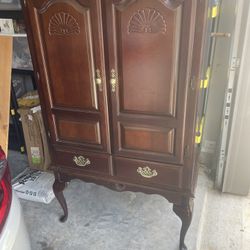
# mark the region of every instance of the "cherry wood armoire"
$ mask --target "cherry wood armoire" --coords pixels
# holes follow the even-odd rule
[[[119,191],[128,190],[161,195],[174,204],[172,208],[182,221],[180,240],[180,249],[186,249],[184,239],[191,221],[193,206],[193,200],[197,176],[196,158],[199,150],[195,143],[195,133],[204,32],[208,13],[207,0],[22,0],[25,15],[28,35],[49,142],[52,161],[52,168],[55,174],[54,192],[64,211],[61,221],[65,221],[68,215],[67,206],[63,194],[65,183],[74,178],[107,186]]]

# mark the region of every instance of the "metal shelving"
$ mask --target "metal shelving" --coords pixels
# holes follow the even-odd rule
[[[13,85],[13,82],[11,82],[11,96],[10,117],[10,129],[9,138],[10,142],[9,144],[9,148],[20,151],[22,153],[26,152],[25,151],[25,143],[23,134],[22,125],[20,121],[20,117],[17,111],[19,109],[17,99]],[[22,20],[23,18],[23,14],[21,9],[19,10],[0,10],[0,18],[5,19],[9,19]],[[13,68],[12,70],[12,74],[26,75],[30,76],[32,80],[33,88],[36,89],[35,79],[34,77],[34,73],[32,69]],[[7,34],[16,37],[24,37],[27,35],[25,34]]]

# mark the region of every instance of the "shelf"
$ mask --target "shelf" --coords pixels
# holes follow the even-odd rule
[[[16,68],[12,68],[12,73],[19,74],[26,74],[33,75],[34,74],[33,69],[26,69]]]
[[[10,33],[11,34],[5,33],[0,33],[0,36],[4,36],[19,37],[27,37],[27,34],[25,33],[19,33],[21,34],[17,33],[12,34]]]
[[[21,9],[19,10],[0,10],[0,18],[9,19],[23,19],[23,14]]]

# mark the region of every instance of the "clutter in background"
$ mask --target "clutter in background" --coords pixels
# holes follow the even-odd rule
[[[30,91],[22,96],[22,97],[17,99],[18,104],[19,108],[31,108],[39,105],[40,103],[38,92],[36,90],[34,91]]]
[[[49,154],[47,138],[41,112],[40,105],[32,108],[21,108],[17,111],[20,114],[23,130],[28,158],[29,166],[33,168],[46,171],[50,164],[50,156]]]
[[[30,54],[29,46],[28,44],[27,37],[15,37],[13,40],[13,60],[12,67],[16,69],[27,69],[31,70],[33,69],[32,62]]]
[[[0,19],[0,34],[13,34],[14,32],[14,28],[12,19]]]
[[[46,172],[42,172],[37,170],[33,170],[29,169],[26,173],[17,179],[12,186],[18,196],[22,199],[39,202],[47,204],[49,204],[54,198],[53,188],[52,188],[54,181],[54,175],[50,173]]]
[[[21,10],[21,5],[20,0],[0,0],[0,9],[3,10],[11,10],[15,11],[17,10]]]
[[[46,133],[41,112],[41,108],[39,104],[40,103],[39,98],[37,91],[30,91],[17,100],[19,108],[18,111],[22,124],[25,142],[29,165],[32,169],[33,168],[45,171],[47,170],[50,164],[50,158]]]
[[[33,68],[28,42],[26,35],[24,20],[7,18],[7,19],[0,18],[0,35],[5,35],[12,36],[14,37],[13,42],[13,54],[12,67],[15,69],[20,69],[33,70]],[[1,7],[1,2],[0,5]]]

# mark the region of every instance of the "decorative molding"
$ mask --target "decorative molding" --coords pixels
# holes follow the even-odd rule
[[[80,34],[80,27],[77,21],[73,16],[68,13],[62,12],[60,12],[55,14],[50,18],[49,25],[48,30],[49,28],[49,35],[63,35]]]
[[[136,0],[113,0],[113,2],[117,10],[122,11],[124,10],[129,6],[135,3],[136,2],[138,1]]]
[[[168,8],[173,10],[177,8],[181,5],[183,4],[184,0],[158,0],[161,1],[167,8],[168,6]]]
[[[72,7],[77,11],[80,13],[82,12],[78,10],[81,10],[82,8],[87,10],[88,8],[89,10],[89,6],[83,3],[78,0],[46,0],[48,1],[43,1],[43,2],[39,4],[38,1],[35,1],[34,4],[38,11],[38,13],[42,14],[46,12],[49,8],[55,4],[62,3],[68,4],[68,5]]]
[[[113,2],[118,10],[123,11],[125,9],[129,6],[137,2],[139,0],[113,0]],[[179,7],[179,6],[183,4],[184,0],[157,0],[159,1],[163,4],[168,8],[172,10],[174,10]]]
[[[145,9],[140,9],[135,13],[133,15],[130,19],[128,25],[128,33],[166,33],[167,29],[167,27],[165,19],[160,13],[158,10],[150,8],[143,8]]]

